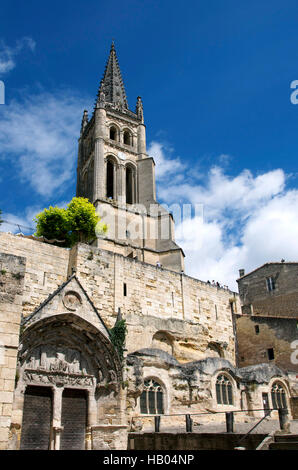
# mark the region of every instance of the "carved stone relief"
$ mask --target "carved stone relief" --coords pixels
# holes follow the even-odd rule
[[[116,372],[113,370],[110,358],[105,354],[103,358],[105,363],[97,365],[96,370],[92,369],[80,351],[75,349],[65,347],[61,345],[48,344],[34,348],[25,360],[23,378],[26,383],[30,382],[46,384],[53,384],[57,386],[64,386],[68,385],[84,387],[95,387],[97,384],[97,390],[104,389],[116,392],[118,389],[118,381]]]
[[[65,307],[69,310],[74,311],[81,305],[82,301],[80,296],[77,292],[73,291],[70,291],[66,292],[63,298],[63,303]]]

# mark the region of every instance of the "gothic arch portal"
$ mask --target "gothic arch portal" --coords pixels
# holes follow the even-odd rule
[[[21,337],[18,358],[18,381],[15,392],[17,409],[23,414],[21,434],[21,449],[39,448],[58,449],[82,449],[86,448],[88,429],[97,424],[99,409],[106,396],[116,405],[119,399],[121,376],[121,367],[118,356],[108,338],[92,324],[72,312],[48,317],[35,322],[25,329]],[[32,439],[35,431],[32,424],[38,420],[45,425],[39,427],[39,433]],[[76,429],[75,434],[71,435],[72,429]],[[73,418],[75,425],[70,422]]]

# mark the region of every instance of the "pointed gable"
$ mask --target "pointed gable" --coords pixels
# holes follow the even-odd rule
[[[49,296],[30,316],[25,318],[22,323],[25,329],[38,321],[57,315],[73,314],[85,320],[94,326],[109,340],[109,333],[105,324],[91,300],[83,287],[77,277],[73,275]]]

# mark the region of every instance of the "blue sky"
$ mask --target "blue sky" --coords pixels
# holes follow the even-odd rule
[[[239,268],[252,269],[265,262],[285,259],[297,261],[297,215],[298,197],[297,193],[298,107],[291,103],[291,81],[298,79],[298,1],[260,1],[241,2],[232,0],[190,1],[103,1],[23,2],[11,0],[2,2],[0,42],[0,79],[5,83],[6,103],[0,106],[0,206],[6,219],[31,226],[33,215],[43,207],[68,202],[75,193],[75,172],[78,136],[83,108],[89,109],[90,114],[112,41],[114,38],[130,107],[134,109],[137,95],[142,96],[147,130],[148,151],[157,162],[158,193],[163,202],[170,204],[177,202],[203,203],[204,207],[204,226],[195,218],[177,226],[177,238],[187,254],[187,272],[203,279],[215,279],[234,288]],[[1,228],[13,231],[13,225]]]

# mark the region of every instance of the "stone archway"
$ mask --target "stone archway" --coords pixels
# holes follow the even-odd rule
[[[15,393],[15,404],[22,413],[21,448],[35,449],[48,447],[50,449],[84,449],[91,446],[90,438],[91,428],[99,423],[98,409],[100,401],[109,396],[116,410],[120,400],[121,368],[118,357],[108,337],[104,336],[96,327],[74,314],[60,314],[37,321],[26,328],[22,335],[19,349],[18,364],[19,378]],[[32,423],[35,422],[41,428],[43,410],[45,410],[45,424],[43,432],[38,434]],[[32,420],[33,415],[34,403],[41,403],[40,414]]]

